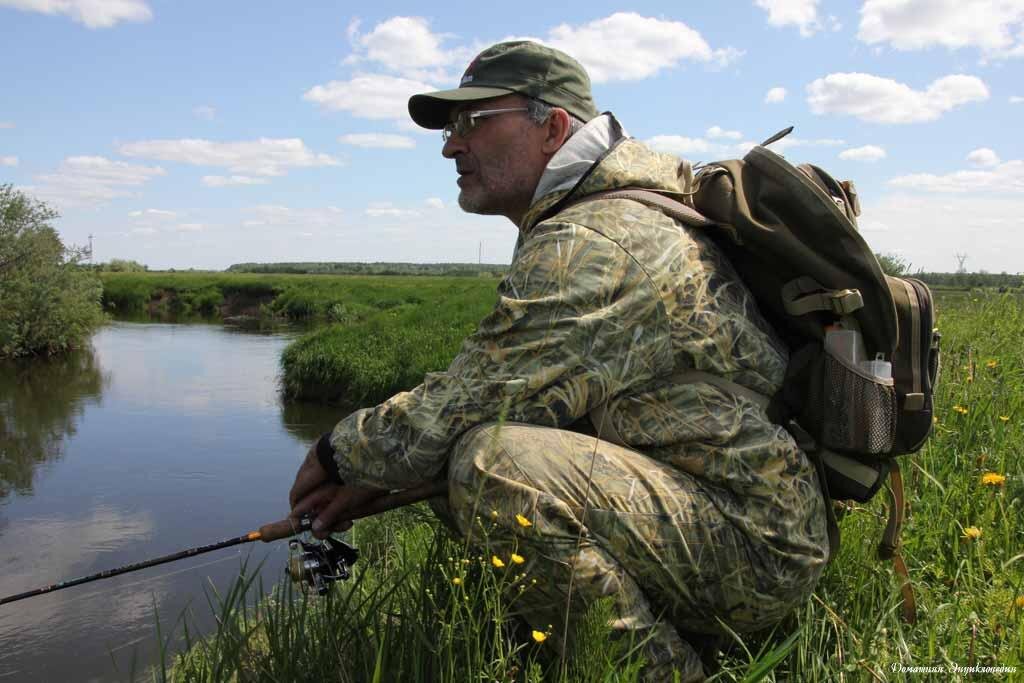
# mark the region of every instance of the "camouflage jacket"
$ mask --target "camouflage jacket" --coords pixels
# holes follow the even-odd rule
[[[568,427],[605,401],[616,431],[631,447],[691,473],[708,490],[729,500],[727,516],[752,539],[767,540],[785,555],[823,554],[808,512],[818,491],[812,468],[784,430],[769,422],[760,407],[705,383],[678,385],[669,376],[682,369],[699,369],[770,396],[782,385],[788,352],[758,312],[753,297],[708,237],[679,225],[659,211],[630,200],[611,199],[581,204],[535,224],[535,220],[570,190],[558,189],[537,199],[522,222],[510,272],[499,284],[497,305],[465,342],[447,371],[427,374],[422,384],[375,407],[354,412],[338,424],[331,437],[341,477],[348,482],[397,489],[435,477],[445,466],[448,452],[460,435],[475,425],[499,419],[556,427]],[[635,140],[621,135],[575,185],[573,197],[626,186],[681,192],[677,157],[656,153]]]

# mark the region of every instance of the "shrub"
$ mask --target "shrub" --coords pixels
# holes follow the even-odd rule
[[[50,222],[58,216],[57,212],[42,202],[33,199],[9,185],[0,185],[0,358],[40,354],[52,355],[81,345],[104,320],[101,306],[102,286],[95,274],[76,265],[77,253],[66,248]]]

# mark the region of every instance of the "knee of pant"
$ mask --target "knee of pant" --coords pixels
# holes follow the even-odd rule
[[[501,426],[497,423],[485,423],[470,430],[459,438],[449,456],[448,469],[449,486],[452,500],[456,500],[456,495],[474,497],[483,480],[490,459],[489,454],[498,448],[497,438]]]

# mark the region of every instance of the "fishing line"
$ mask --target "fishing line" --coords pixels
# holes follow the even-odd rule
[[[242,555],[242,551],[238,549],[235,553],[224,557],[181,569],[170,571],[159,575],[143,578],[107,589],[103,589],[68,599],[65,604],[74,602],[107,594],[116,590],[121,590],[178,574],[234,559]]]

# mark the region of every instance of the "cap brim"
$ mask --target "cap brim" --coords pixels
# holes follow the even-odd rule
[[[450,120],[451,110],[460,103],[491,98],[506,95],[514,91],[505,88],[485,87],[463,87],[454,89],[423,94],[414,95],[409,99],[408,106],[409,113],[414,122],[420,126],[429,129],[442,129]]]

